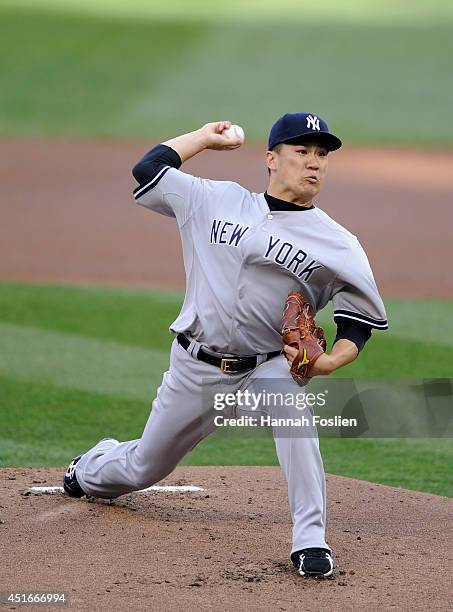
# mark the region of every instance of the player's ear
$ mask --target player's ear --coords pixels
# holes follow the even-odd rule
[[[266,154],[266,159],[267,167],[269,171],[273,171],[277,170],[278,164],[277,155],[276,151],[267,151]]]

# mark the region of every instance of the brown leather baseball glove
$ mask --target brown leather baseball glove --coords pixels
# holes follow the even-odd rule
[[[310,373],[316,360],[326,349],[326,343],[323,328],[316,326],[313,310],[310,304],[304,300],[304,298],[298,291],[292,291],[288,295],[285,305],[282,320],[281,331],[283,343],[296,348],[299,352],[293,361],[290,371],[294,380],[299,383],[303,380],[310,377]]]

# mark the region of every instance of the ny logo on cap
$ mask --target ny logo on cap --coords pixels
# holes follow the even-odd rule
[[[320,127],[319,120],[317,116],[314,116],[314,118],[311,114],[307,116],[307,128],[312,128],[310,129],[320,131]]]

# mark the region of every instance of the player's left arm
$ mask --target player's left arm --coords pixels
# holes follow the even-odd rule
[[[358,324],[343,324],[339,323],[337,331],[337,335],[330,353],[322,353],[316,360],[312,367],[311,376],[322,375],[327,375],[355,360],[371,335],[371,330],[369,326]],[[293,347],[286,345],[283,350],[290,365],[298,353],[298,350]]]
[[[350,321],[339,319],[337,322],[337,333],[330,354],[324,353],[315,363],[313,367],[313,375],[322,375],[329,374],[338,369],[354,361],[358,356],[371,336],[371,326],[367,324],[354,321]]]
[[[330,353],[322,353],[313,364],[310,370],[310,376],[327,375],[354,361],[370,337],[372,329],[384,330],[388,328],[387,317],[384,304],[377,288],[367,256],[356,238],[352,237],[350,254],[332,286],[332,299],[334,310],[334,320],[337,325],[337,333],[332,349]],[[290,365],[298,353],[294,347],[284,346],[284,353]]]

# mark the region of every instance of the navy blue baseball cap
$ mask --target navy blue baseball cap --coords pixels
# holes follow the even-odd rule
[[[278,119],[272,127],[269,135],[268,146],[268,150],[274,149],[272,148],[281,143],[296,144],[299,142],[316,142],[321,144],[331,151],[339,149],[342,145],[341,139],[330,133],[327,123],[320,117],[311,113],[287,113]]]

